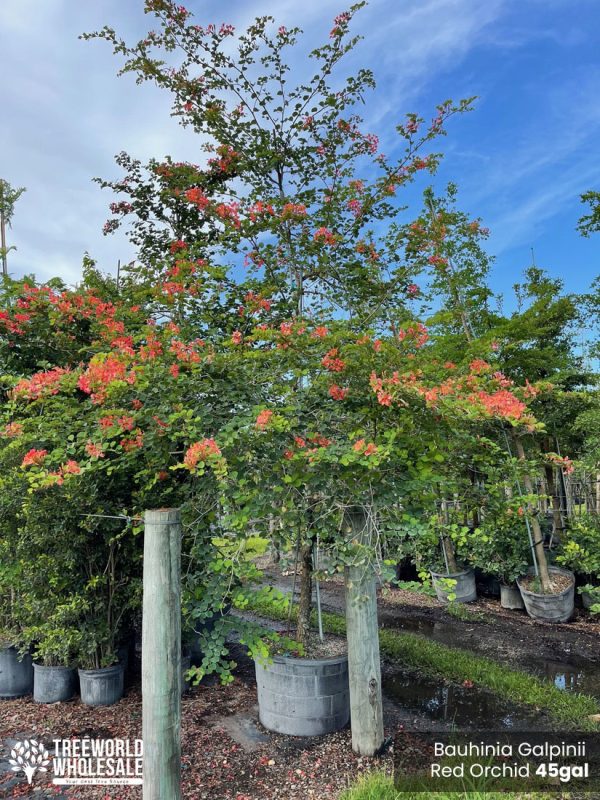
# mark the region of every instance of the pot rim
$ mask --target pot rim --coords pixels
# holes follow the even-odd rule
[[[430,573],[432,576],[432,578],[444,578],[453,579],[459,577],[464,576],[470,573],[475,574],[472,568],[468,567],[458,572],[452,573],[443,573],[437,572],[430,568]]]
[[[124,666],[122,662],[108,667],[96,669],[86,669],[78,668],[78,674],[87,677],[101,677],[107,675],[111,672],[124,671]]]
[[[300,664],[308,666],[315,666],[325,664],[343,663],[348,661],[348,653],[342,655],[319,658],[308,658],[292,656],[278,655],[273,656],[267,661],[262,661],[256,658],[254,660],[262,666],[268,666],[272,663],[277,663]]]
[[[67,666],[61,665],[53,666],[41,664],[34,661],[33,664],[34,669],[40,670],[57,671],[55,670],[70,671],[76,671],[77,668],[74,666]]]
[[[531,567],[525,576],[518,578],[516,582],[520,591],[526,595],[538,598],[560,598],[574,590],[575,586],[575,577],[573,572],[559,567],[549,566],[547,571],[568,576],[571,580],[571,585],[560,592],[556,593],[543,593],[533,592],[520,585],[523,578],[528,577],[535,574],[535,570]]]

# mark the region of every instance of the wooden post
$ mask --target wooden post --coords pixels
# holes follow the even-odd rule
[[[181,600],[181,518],[179,510],[174,509],[146,510],[144,519],[145,527],[143,579],[142,669],[142,705],[144,760],[143,800],[180,800],[181,741]]]
[[[347,567],[345,571],[345,589],[350,695],[352,746],[354,752],[366,756],[373,756],[382,746],[384,741],[380,662],[375,571],[371,563]],[[372,543],[372,525],[363,507],[355,506],[345,510],[346,525],[351,529],[352,538],[368,546]]]

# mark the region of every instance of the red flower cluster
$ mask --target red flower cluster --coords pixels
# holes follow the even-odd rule
[[[484,391],[479,391],[476,395],[476,397],[488,413],[509,419],[517,420],[522,418],[526,409],[526,405],[511,393],[505,389],[501,389],[493,393],[489,393]]]
[[[258,414],[255,424],[257,428],[261,430],[265,430],[268,426],[273,416],[273,411],[271,410],[265,409]]]
[[[358,439],[353,446],[353,450],[366,456],[370,456],[375,454],[378,450],[377,446],[372,442],[367,444],[364,439]]]
[[[68,374],[69,370],[57,367],[47,371],[36,373],[29,379],[22,378],[16,385],[13,391],[13,396],[16,398],[22,397],[29,400],[34,400],[39,398],[58,394],[61,381],[64,375]]]
[[[137,429],[134,437],[126,438],[122,439],[120,443],[122,448],[127,452],[142,448],[144,441],[144,436],[141,430]]]
[[[86,450],[87,454],[93,458],[102,458],[106,455],[104,451],[101,447],[90,440],[89,439],[86,445]]]
[[[315,232],[313,236],[314,241],[332,246],[335,246],[336,242],[336,237],[328,228],[324,227],[319,227]]]
[[[332,348],[322,359],[321,364],[328,370],[334,372],[341,372],[346,368],[346,363],[338,357],[338,348]]]
[[[45,459],[48,453],[47,449],[39,449],[31,448],[25,455],[22,462],[21,466],[24,467],[35,465],[41,465]]]
[[[344,400],[347,396],[349,392],[349,388],[343,388],[335,384],[334,384],[329,387],[329,395],[335,400],[340,401]]]
[[[422,347],[428,341],[429,337],[426,327],[421,323],[417,323],[416,325],[407,327],[406,329],[401,329],[398,334],[398,339],[401,341],[408,341],[414,345],[418,349]]]
[[[7,438],[16,438],[22,435],[23,431],[23,425],[18,422],[13,422],[7,424],[1,432],[0,430],[0,436]]]
[[[205,462],[212,456],[221,456],[221,451],[214,439],[207,438],[191,445],[186,452],[184,456],[183,463],[188,469],[193,470],[200,461]]]
[[[205,211],[210,204],[210,201],[203,191],[200,187],[194,187],[185,191],[185,198],[190,202],[196,205],[201,211]]]
[[[117,381],[135,382],[135,376],[133,372],[128,373],[126,363],[113,354],[109,354],[102,360],[93,359],[78,380],[78,388],[90,395],[93,403],[100,404],[106,399],[108,388]]]

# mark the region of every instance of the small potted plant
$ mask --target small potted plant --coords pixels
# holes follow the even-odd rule
[[[516,583],[517,579],[527,571],[529,560],[529,548],[527,540],[523,533],[524,524],[516,510],[509,506],[498,513],[487,516],[480,526],[469,533],[469,559],[474,566],[484,570],[497,579],[500,585],[500,599],[502,607],[511,610],[521,610],[525,608],[521,593]]]
[[[64,702],[71,699],[77,691],[77,671],[74,665],[77,652],[81,646],[81,630],[63,624],[58,616],[28,631],[35,643],[33,648],[34,664],[34,701],[42,703]]]
[[[465,550],[468,539],[469,527],[453,522],[441,522],[440,518],[434,518],[432,530],[433,537],[429,535],[429,545],[432,556],[430,572],[437,599],[444,604],[451,602],[462,603],[474,602],[477,598],[475,575],[472,568],[459,563],[460,557]],[[439,542],[439,547],[433,547],[435,541]]]
[[[119,701],[123,695],[125,666],[119,659],[115,641],[116,637],[115,633],[102,619],[94,628],[87,622],[82,630],[81,645],[78,660],[79,666],[80,693],[82,702],[86,705],[95,706],[113,705]]]
[[[561,551],[555,561],[581,575],[586,584],[579,587],[584,608],[589,610],[600,603],[600,526],[596,518],[587,515],[571,522],[569,529],[563,538]]]

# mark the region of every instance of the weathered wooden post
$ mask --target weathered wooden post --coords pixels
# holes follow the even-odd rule
[[[144,764],[143,800],[180,800],[181,744],[180,740],[181,722],[180,698],[181,694],[181,517],[178,509],[146,510],[144,519],[145,529],[143,579],[142,666],[142,700]]]
[[[377,612],[376,578],[372,563],[347,567],[345,571],[345,591],[352,740],[353,751],[361,755],[372,756],[382,747],[384,741],[380,659]],[[345,510],[346,523],[352,532],[352,538],[367,546],[372,545],[372,523],[364,508],[355,505]]]

